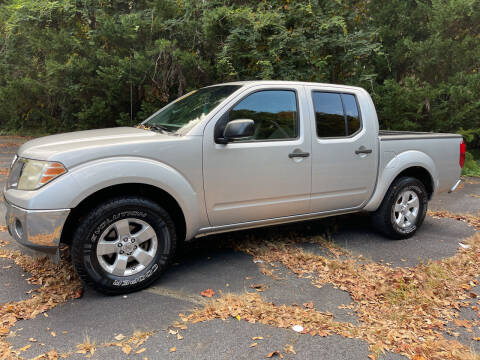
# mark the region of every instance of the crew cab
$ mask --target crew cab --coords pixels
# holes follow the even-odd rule
[[[19,244],[57,256],[60,243],[70,244],[73,263],[82,280],[101,292],[113,294],[130,292],[146,287],[159,277],[171,261],[180,242],[209,234],[363,211],[370,212],[378,230],[393,240],[411,237],[421,225],[426,214],[428,200],[437,193],[451,191],[457,187],[465,154],[465,145],[460,135],[450,134],[380,131],[374,105],[367,91],[357,87],[328,84],[280,81],[247,81],[210,86],[189,93],[164,107],[136,127],[123,127],[67,133],[34,139],[21,146],[13,162],[4,192],[9,233]]]

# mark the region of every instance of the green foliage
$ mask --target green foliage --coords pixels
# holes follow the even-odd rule
[[[480,147],[480,2],[476,0],[256,0],[116,0],[0,0],[0,131],[29,132],[55,132],[132,124],[141,121],[169,101],[193,89],[219,82],[255,79],[278,79],[341,83],[363,86],[371,92],[377,107],[382,128],[405,130],[462,132],[470,148]]]
[[[464,134],[470,147],[480,147],[480,76],[478,72],[480,67],[480,2],[473,0],[418,0],[414,1],[396,0],[389,1],[373,0],[369,4],[372,11],[372,22],[378,30],[385,54],[383,58],[377,58],[375,68],[378,75],[374,89],[374,95],[382,125],[390,129],[456,132]]]
[[[474,159],[474,155],[469,152],[466,152],[465,162],[464,166],[462,170],[462,175],[471,176],[480,176],[480,161]]]

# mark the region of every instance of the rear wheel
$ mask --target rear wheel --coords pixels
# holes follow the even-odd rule
[[[175,252],[176,244],[176,234],[174,224],[169,214],[157,204],[147,199],[132,196],[112,199],[90,211],[82,220],[74,235],[72,243],[72,259],[76,270],[83,281],[101,292],[111,294],[121,294],[139,290],[148,286],[159,277],[169,264]]]
[[[383,234],[393,239],[403,239],[411,237],[423,223],[426,214],[428,202],[428,196],[425,187],[422,182],[415,178],[409,177],[400,177],[393,182],[388,191],[380,207],[373,215],[374,224]]]

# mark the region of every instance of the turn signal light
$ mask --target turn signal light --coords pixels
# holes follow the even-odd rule
[[[40,181],[41,184],[45,184],[52,180],[53,179],[65,173],[66,173],[66,169],[64,167],[61,163],[52,162],[47,165],[47,166]]]

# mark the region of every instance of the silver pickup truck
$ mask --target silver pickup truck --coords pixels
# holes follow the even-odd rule
[[[74,266],[84,282],[105,293],[123,293],[138,290],[151,284],[169,264],[179,242],[214,233],[310,219],[361,211],[370,212],[378,230],[390,238],[401,239],[412,236],[424,221],[428,200],[438,192],[453,191],[458,185],[466,147],[460,135],[380,131],[373,102],[367,91],[361,88],[328,84],[276,81],[251,81],[229,83],[207,87],[187,94],[158,111],[137,127],[124,127],[85,131],[43,137],[24,143],[13,161],[4,194],[7,208],[7,225],[12,237],[25,246],[56,255],[61,242],[70,245]]]

